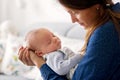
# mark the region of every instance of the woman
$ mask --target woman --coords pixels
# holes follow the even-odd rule
[[[73,23],[76,22],[83,26],[86,30],[87,32],[86,36],[85,43],[81,51],[85,56],[83,58],[78,65],[74,74],[72,80],[116,80],[120,79],[120,3],[113,4],[112,0],[59,0],[59,1],[63,7],[70,15]],[[49,67],[42,58],[39,58],[35,55],[31,53],[30,58],[29,55],[30,52],[25,48],[21,48],[19,52],[19,59],[24,63],[28,65],[36,65],[40,70],[44,79],[45,80],[67,80],[65,76],[60,76],[58,75],[51,69]]]

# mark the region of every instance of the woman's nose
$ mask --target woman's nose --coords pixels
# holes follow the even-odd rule
[[[72,24],[73,23],[74,23],[78,21],[78,19],[73,15],[71,15]]]

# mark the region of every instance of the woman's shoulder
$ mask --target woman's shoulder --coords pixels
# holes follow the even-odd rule
[[[113,4],[112,10],[119,12],[120,12],[120,3],[118,1],[114,6]]]
[[[111,21],[109,21],[105,23],[97,28],[94,32],[94,34],[105,34],[103,35],[108,34],[112,32],[116,32],[115,26],[113,22]]]
[[[99,41],[109,41],[111,39],[117,39],[118,37],[117,32],[115,28],[115,26],[112,21],[109,21],[104,24],[98,27],[93,33],[90,38],[91,41],[92,39],[92,43],[94,39],[94,42]]]

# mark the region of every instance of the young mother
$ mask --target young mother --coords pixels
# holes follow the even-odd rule
[[[63,7],[70,15],[73,23],[77,22],[85,28],[87,32],[86,36],[85,43],[81,51],[84,55],[83,59],[82,59],[78,65],[74,74],[72,80],[116,80],[120,79],[120,3],[113,4],[112,0],[58,0]],[[44,80],[67,80],[65,76],[60,76],[55,73],[45,62],[42,58],[38,57],[27,49],[22,47],[19,51],[19,58],[24,64],[29,65],[36,65],[40,70],[42,74]]]

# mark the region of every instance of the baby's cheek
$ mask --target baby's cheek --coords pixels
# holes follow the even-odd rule
[[[57,50],[57,46],[55,45],[51,47],[51,51],[53,51]]]

